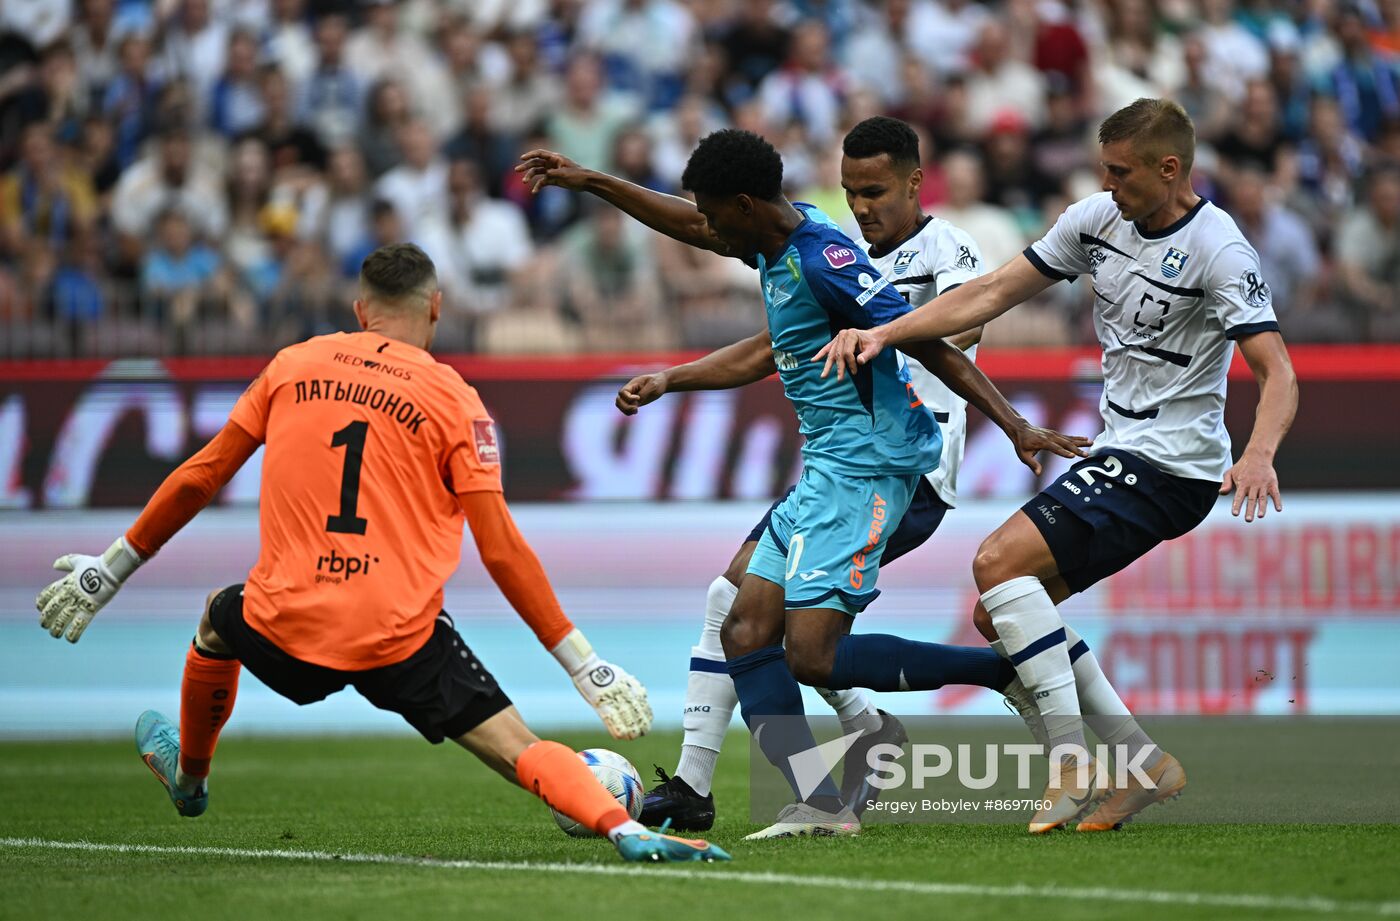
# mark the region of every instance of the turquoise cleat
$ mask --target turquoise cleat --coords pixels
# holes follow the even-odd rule
[[[165,716],[154,710],[147,710],[139,716],[135,729],[135,741],[142,760],[163,785],[180,815],[186,817],[197,817],[206,811],[208,804],[208,786],[202,786],[193,793],[182,791],[175,782],[179,758],[179,739],[177,730]]]
[[[633,862],[645,862],[656,863],[731,860],[731,856],[722,848],[700,839],[686,839],[651,831],[619,836],[616,844],[617,850],[626,861]]]

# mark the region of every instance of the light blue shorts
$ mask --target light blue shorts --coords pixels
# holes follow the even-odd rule
[[[773,510],[768,525],[752,557],[747,572],[784,587],[786,609],[830,608],[856,615],[880,594],[875,586],[886,542],[899,524],[919,483],[920,476],[850,477],[806,467],[795,489]]]

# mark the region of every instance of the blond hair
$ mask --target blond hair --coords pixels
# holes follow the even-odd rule
[[[1124,140],[1131,141],[1136,152],[1148,163],[1154,165],[1163,157],[1173,155],[1180,159],[1183,174],[1189,174],[1193,163],[1196,140],[1194,126],[1188,114],[1178,103],[1167,99],[1141,98],[1113,113],[1101,124],[1098,134],[1099,144],[1107,144]]]

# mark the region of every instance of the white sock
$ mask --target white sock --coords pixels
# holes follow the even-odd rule
[[[642,833],[649,831],[645,826],[634,820],[629,819],[608,831],[607,836],[612,843],[616,844],[618,838],[624,835]]]
[[[817,691],[835,711],[843,725],[862,717],[876,715],[877,711],[866,692],[862,689],[855,688],[842,690],[834,690],[816,687]]]
[[[1023,683],[1032,694],[1043,718],[1051,748],[1068,744],[1087,749],[1076,690],[1074,672],[1069,659],[1063,623],[1054,604],[1037,578],[1028,576],[1013,579],[995,586],[982,595],[981,600],[996,628],[1005,652]]]
[[[1163,753],[1141,728],[1104,674],[1092,651],[1085,644],[1083,652],[1072,661],[1078,697],[1087,724],[1102,741],[1111,746],[1122,745],[1129,760],[1135,759],[1140,751],[1147,751],[1140,763],[1146,768],[1152,768],[1160,759]],[[1066,624],[1066,643],[1071,653],[1084,640]]]
[[[683,745],[680,758],[675,772],[676,776],[683,780],[702,797],[711,793],[713,777],[720,752],[694,745]]]
[[[715,765],[738,700],[732,681],[725,666],[725,656],[720,639],[720,629],[734,602],[738,589],[725,578],[719,577],[712,582],[708,590],[704,624],[698,645],[692,647],[691,669],[688,678],[683,719],[684,735],[681,759],[675,773],[701,795],[707,795],[711,789]],[[703,751],[711,752],[711,758],[704,758]]]
[[[187,774],[177,766],[175,781],[176,787],[183,792],[192,794],[207,786],[207,776],[203,777],[198,777]]]

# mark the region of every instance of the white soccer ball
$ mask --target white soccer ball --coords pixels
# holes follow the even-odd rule
[[[645,793],[642,780],[636,768],[623,756],[607,749],[596,748],[580,751],[579,756],[603,785],[634,820],[641,815]],[[555,821],[566,834],[578,838],[598,837],[592,829],[579,823],[556,810],[551,809]]]

